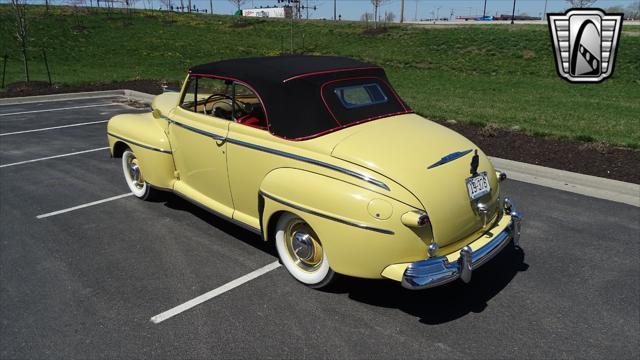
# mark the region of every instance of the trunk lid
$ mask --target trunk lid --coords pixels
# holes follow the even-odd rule
[[[332,156],[367,168],[394,180],[412,192],[423,205],[431,220],[435,241],[442,247],[463,239],[475,233],[483,228],[485,220],[477,211],[476,207],[469,197],[465,180],[470,177],[470,170],[473,151],[452,160],[429,168],[447,156],[458,152],[478,149],[479,161],[478,172],[487,171],[491,192],[477,200],[489,207],[489,220],[494,215],[497,208],[498,186],[495,171],[486,156],[470,141],[454,131],[414,114],[409,114],[382,119],[359,125],[361,129],[339,142],[332,151]]]

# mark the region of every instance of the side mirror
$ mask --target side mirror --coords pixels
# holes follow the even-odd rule
[[[155,119],[160,119],[162,115],[161,111],[160,110],[156,108],[157,109],[153,109],[152,114]]]

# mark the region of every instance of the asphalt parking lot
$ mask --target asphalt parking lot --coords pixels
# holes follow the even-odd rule
[[[332,357],[363,358],[494,358],[498,357],[577,358],[636,358],[640,357],[640,208],[510,180],[502,188],[513,199],[525,215],[520,248],[510,247],[473,274],[471,284],[454,283],[435,289],[412,293],[389,281],[345,279],[332,291],[315,291],[297,283],[280,267],[161,322],[151,322],[151,318],[276,261],[275,251],[254,235],[169,194],[163,201],[144,202],[128,196],[119,161],[108,157],[105,120],[118,113],[142,111],[117,102],[117,97],[0,106],[0,358],[256,358],[311,358]]]

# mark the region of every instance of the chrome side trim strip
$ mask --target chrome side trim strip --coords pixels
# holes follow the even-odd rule
[[[188,130],[205,136],[213,138],[214,140],[221,141],[227,140],[227,138],[223,136],[208,132],[176,121],[169,119],[168,120],[169,122]]]
[[[132,144],[146,149],[164,153],[168,154],[172,154],[172,151],[160,148],[158,148],[142,144],[123,137],[114,134],[110,132],[107,133],[107,134],[114,137],[124,141]]]
[[[201,130],[168,118],[165,116],[160,116],[173,124],[202,135],[210,137],[218,141],[226,141],[233,144],[281,156],[327,168],[359,179],[368,182],[385,190],[390,191],[390,188],[384,183],[380,181],[363,174],[334,165],[313,159],[279,150],[274,149],[222,136]]]
[[[266,193],[262,191],[258,192],[263,196],[272,200],[280,203],[284,205],[309,214],[317,216],[347,225],[357,227],[363,229],[381,233],[391,235],[395,232],[389,230],[372,227],[368,225],[352,222],[334,217],[326,214],[322,213],[296,205]]]
[[[360,173],[334,165],[317,160],[279,150],[269,148],[235,139],[228,138],[227,141],[234,144],[253,149],[289,158],[323,167],[357,178],[389,191],[390,189],[386,184],[382,182]]]

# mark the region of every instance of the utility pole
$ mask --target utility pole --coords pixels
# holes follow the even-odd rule
[[[404,21],[404,0],[401,0],[400,18],[400,23],[403,23]]]
[[[418,19],[418,0],[415,0],[415,8],[414,21],[417,21]]]
[[[333,14],[334,12],[333,17],[334,22],[337,18],[336,17],[337,12],[336,7],[336,1],[338,0],[334,0],[333,12]]]
[[[512,16],[511,20],[511,24],[514,24],[515,13],[516,7],[516,0],[514,0],[513,5]]]
[[[210,2],[210,14],[213,15],[213,0],[208,1]]]
[[[310,19],[309,18],[309,0],[307,0],[306,3],[306,20]]]
[[[547,4],[548,0],[545,0],[545,3],[543,16],[542,20],[544,20],[542,21],[546,20],[547,14]]]
[[[483,17],[483,19],[486,15],[486,10],[487,0],[484,1]]]

